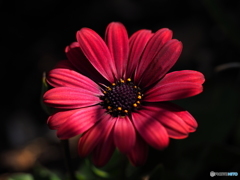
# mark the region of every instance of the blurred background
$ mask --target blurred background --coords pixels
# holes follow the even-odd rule
[[[222,172],[238,172],[240,177],[240,108],[239,104],[240,84],[240,1],[225,0],[99,0],[77,1],[37,0],[24,0],[20,1],[0,1],[1,32],[0,36],[1,52],[1,95],[0,156],[0,179],[5,179],[12,174],[21,172],[36,173],[36,169],[42,167],[58,173],[65,170],[61,147],[54,131],[49,129],[46,124],[47,114],[42,110],[40,102],[42,79],[42,73],[50,70],[57,62],[66,58],[64,48],[76,39],[75,34],[81,27],[89,27],[103,36],[106,26],[113,21],[120,21],[125,25],[130,35],[140,29],[150,29],[154,32],[161,28],[166,27],[172,30],[175,38],[183,42],[183,52],[179,60],[172,70],[190,69],[202,72],[205,76],[204,92],[198,96],[174,102],[190,111],[197,120],[199,124],[197,131],[184,140],[171,140],[170,146],[162,152],[152,150],[147,164],[143,167],[142,176],[151,179],[197,179],[210,178],[209,171]],[[72,150],[76,171],[81,162],[76,154],[76,139],[72,139]],[[230,179],[233,177],[218,177],[222,179]],[[157,169],[153,170],[157,165]]]

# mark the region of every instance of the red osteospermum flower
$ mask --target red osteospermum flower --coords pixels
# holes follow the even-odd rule
[[[79,141],[78,150],[81,157],[85,157],[91,154],[94,164],[98,166],[105,165],[111,157],[115,149],[118,148],[120,152],[126,154],[133,165],[142,165],[146,161],[148,152],[148,145],[160,150],[168,146],[169,142],[169,138],[179,139],[186,138],[190,132],[194,132],[197,127],[197,123],[191,114],[187,111],[169,101],[190,97],[199,94],[202,90],[202,85],[204,81],[204,77],[200,72],[189,70],[178,71],[167,73],[175,63],[179,57],[182,50],[182,43],[176,39],[172,39],[172,33],[169,29],[163,28],[154,33],[149,30],[140,30],[135,33],[129,38],[126,29],[121,23],[113,22],[108,25],[104,40],[94,31],[87,28],[83,28],[77,32],[77,41],[66,48],[66,53],[68,60],[62,61],[52,70],[48,74],[47,81],[53,88],[47,91],[44,95],[43,99],[47,105],[57,109],[55,113],[49,117],[48,122],[49,128],[57,130],[57,136],[61,139],[67,139],[77,135],[82,134]]]

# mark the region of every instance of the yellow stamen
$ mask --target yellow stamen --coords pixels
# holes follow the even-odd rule
[[[130,82],[131,82],[131,78],[128,78],[127,81]]]
[[[125,113],[128,113],[128,110],[124,110]]]
[[[113,83],[112,82],[112,86],[115,86],[117,84]]]
[[[120,107],[116,108],[120,111],[123,109]]]
[[[132,105],[135,107],[139,106],[135,103]]]
[[[140,101],[136,101],[137,104],[140,104]]]
[[[109,110],[113,108],[110,106],[107,107],[108,111]]]
[[[136,98],[138,99],[141,99],[142,97],[140,95]]]

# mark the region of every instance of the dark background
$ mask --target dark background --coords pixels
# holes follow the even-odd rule
[[[183,42],[183,53],[173,70],[188,69],[198,70],[206,76],[203,93],[198,96],[175,102],[191,112],[196,118],[199,124],[199,129],[186,140],[171,140],[171,144],[163,156],[154,151],[148,163],[153,165],[162,161],[166,168],[166,174],[173,174],[179,179],[198,179],[209,176],[209,171],[224,172],[240,172],[240,120],[239,116],[240,54],[240,1],[226,0],[138,0],[105,0],[73,1],[41,0],[34,1],[28,0],[20,1],[0,1],[1,35],[0,33],[1,89],[0,162],[0,173],[29,172],[37,162],[48,167],[57,169],[56,162],[61,162],[61,154],[55,132],[48,129],[46,123],[47,115],[42,109],[40,103],[41,92],[42,74],[48,71],[60,60],[65,59],[64,48],[75,40],[75,32],[83,27],[89,27],[103,36],[106,26],[113,21],[120,21],[125,25],[130,35],[140,29],[150,29],[154,31],[166,27],[172,30],[175,38]]]

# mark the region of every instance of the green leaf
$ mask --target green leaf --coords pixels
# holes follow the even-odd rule
[[[94,166],[91,161],[87,158],[84,160],[86,160],[79,170],[79,176],[77,175],[79,180],[107,180],[120,180],[124,179],[126,174],[125,173],[126,168],[125,165],[127,165],[126,162],[128,163],[128,162],[125,156],[118,152],[120,151],[116,150],[113,155],[109,162],[103,167],[99,168]]]
[[[8,180],[34,180],[33,176],[30,174],[24,173],[20,173],[18,174],[14,174],[10,177],[9,178]]]
[[[34,180],[61,180],[56,174],[50,171],[42,166],[38,165],[40,166],[36,166],[33,173],[34,177]]]
[[[100,178],[97,178],[97,177],[93,172],[91,168],[91,166],[92,166],[90,161],[86,158],[85,161],[79,170],[79,171],[76,175],[78,180],[100,180]]]
[[[104,178],[109,178],[110,176],[109,172],[108,174],[107,172],[95,167],[96,166],[92,166],[92,171],[98,176]]]
[[[40,102],[43,109],[48,115],[52,114],[54,112],[54,108],[49,107],[47,106],[43,103],[43,99],[42,99],[45,92],[49,90],[49,87],[46,81],[46,74],[44,71],[42,79],[42,86],[41,93]]]

